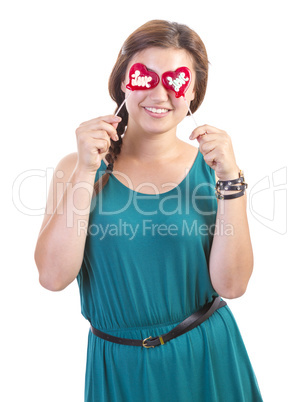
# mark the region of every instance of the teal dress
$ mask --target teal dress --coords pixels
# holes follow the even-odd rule
[[[208,269],[208,262],[215,225],[217,203],[214,193],[215,178],[212,170],[205,162],[199,151],[195,161],[182,182],[170,191],[154,195],[144,194],[130,189],[112,175],[103,190],[92,202],[83,263],[77,279],[80,291],[82,315],[96,328],[114,336],[133,339],[144,339],[150,336],[154,337],[166,333],[217,295],[211,284]],[[218,310],[200,326],[158,347],[148,349],[141,347],[116,344],[99,338],[89,331],[85,389],[85,402],[245,402],[257,402],[262,400],[255,376],[239,331],[230,309],[226,306]],[[104,173],[106,166],[102,161],[96,180]]]

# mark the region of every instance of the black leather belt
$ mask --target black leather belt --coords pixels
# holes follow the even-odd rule
[[[197,312],[188,317],[169,332],[160,336],[152,338],[151,336],[142,340],[133,339],[121,338],[106,334],[95,328],[91,324],[91,329],[92,333],[98,337],[108,341],[124,345],[137,346],[141,346],[147,348],[153,348],[162,345],[171,340],[191,330],[201,324],[209,318],[215,311],[224,306],[228,304],[219,297],[217,297],[211,302],[207,304],[201,309]]]

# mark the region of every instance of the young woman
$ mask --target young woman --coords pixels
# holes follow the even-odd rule
[[[256,402],[262,400],[257,382],[236,323],[227,305],[219,296],[229,299],[239,297],[245,292],[253,267],[253,257],[246,212],[245,183],[235,159],[230,137],[223,130],[207,125],[197,127],[190,136],[199,145],[193,146],[177,138],[177,126],[190,111],[195,112],[202,102],[205,94],[208,74],[208,60],[204,45],[198,35],[187,26],[155,19],[140,27],[125,41],[110,77],[109,90],[118,107],[127,99],[118,116],[108,115],[82,123],[76,131],[78,151],[65,157],[57,166],[51,186],[47,208],[36,248],[35,257],[42,285],[49,290],[62,290],[77,278],[81,296],[82,314],[90,323],[86,376],[85,401],[139,402],[144,401]],[[181,66],[191,73],[185,96],[176,96],[184,81],[172,90],[163,78],[176,77]],[[138,74],[132,75],[131,67],[142,65],[144,81],[137,81]],[[144,86],[156,77],[155,85]]]

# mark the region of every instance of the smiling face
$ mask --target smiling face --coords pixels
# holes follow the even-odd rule
[[[164,86],[161,77],[166,72],[175,71],[183,66],[190,70],[192,77],[195,77],[192,60],[189,54],[183,49],[161,48],[151,47],[135,55],[128,65],[125,80],[122,84],[122,89],[128,96],[129,90],[125,87],[130,81],[129,73],[132,66],[136,63],[141,63],[150,71],[154,71],[160,78],[158,83],[153,89],[139,90],[132,91],[126,103],[126,107],[129,114],[128,125],[128,129],[134,129],[149,133],[162,133],[171,131],[176,132],[177,125],[182,121],[187,114],[190,101],[194,99],[194,82],[191,82],[185,94],[186,102],[182,96],[177,98],[174,91]]]

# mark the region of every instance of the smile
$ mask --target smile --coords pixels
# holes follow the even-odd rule
[[[146,110],[153,113],[161,114],[169,112],[169,109],[159,108],[157,108],[145,107]]]

